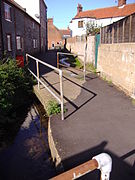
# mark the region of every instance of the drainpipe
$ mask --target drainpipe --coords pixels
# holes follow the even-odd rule
[[[96,169],[100,169],[101,173],[101,180],[109,180],[110,179],[110,175],[112,168],[112,160],[110,156],[110,155],[107,154],[107,153],[104,153],[100,154],[92,158],[93,159],[95,159],[98,163],[98,168]]]
[[[1,24],[0,22],[1,30],[1,35],[2,49],[2,58],[4,55],[4,47],[3,34],[3,26],[2,13],[2,1],[0,1],[0,20]]]

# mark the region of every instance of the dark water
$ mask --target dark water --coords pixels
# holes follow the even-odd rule
[[[22,113],[25,114],[25,119],[24,121],[24,116],[18,121],[22,123],[20,126],[17,122],[17,124],[13,124],[9,126],[4,127],[3,125],[0,125],[0,180],[44,180],[49,179],[54,176],[56,175],[55,169],[51,161],[51,159],[49,151],[47,135],[47,119],[46,115],[44,111],[40,106],[36,104],[36,109],[34,105],[29,109],[30,110]],[[39,116],[40,113],[40,118]]]

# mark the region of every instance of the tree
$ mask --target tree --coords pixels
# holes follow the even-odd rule
[[[87,22],[86,27],[86,33],[87,37],[89,35],[95,35],[101,32],[100,31],[101,26],[98,26],[97,23],[93,22],[95,21],[89,21],[91,22]]]

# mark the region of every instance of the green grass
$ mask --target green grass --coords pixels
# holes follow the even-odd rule
[[[108,80],[106,76],[103,76],[102,79],[107,82],[109,86],[113,86],[112,80]]]
[[[135,106],[135,99],[132,99],[132,105]]]
[[[60,104],[59,104],[54,100],[50,100],[48,103],[47,108],[47,112],[48,116],[53,115],[59,114],[61,112],[61,108]],[[65,109],[64,107],[64,113],[67,111],[66,107]]]
[[[96,69],[93,64],[88,63],[87,65],[86,63],[86,70],[88,71],[92,71],[90,72],[96,73]]]

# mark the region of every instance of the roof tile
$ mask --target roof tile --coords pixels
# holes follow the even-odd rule
[[[127,16],[135,12],[135,3],[131,4],[128,4],[123,7],[119,8],[121,7],[115,6],[106,8],[102,8],[93,10],[83,11],[77,14],[73,19],[83,18],[87,17],[91,18],[100,19],[108,18],[121,17]]]

